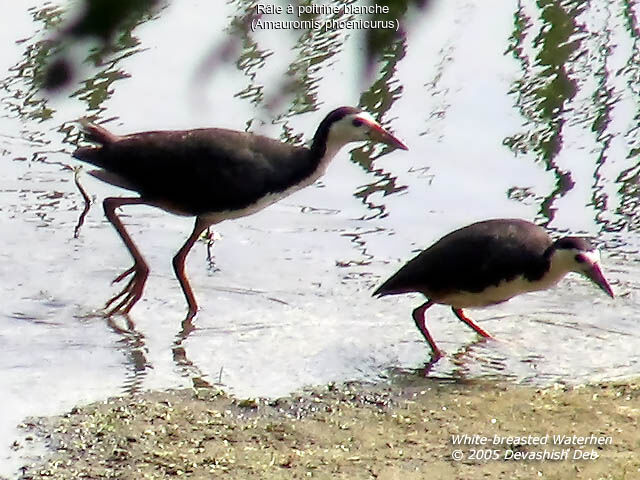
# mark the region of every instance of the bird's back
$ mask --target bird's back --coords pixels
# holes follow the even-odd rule
[[[413,292],[421,292],[435,301],[456,292],[478,293],[491,285],[497,285],[504,280],[510,280],[520,275],[529,280],[536,280],[541,278],[549,262],[543,255],[552,242],[544,229],[524,220],[512,219],[496,219],[476,223],[450,233],[411,260],[377,289],[374,294],[380,296]]]
[[[175,210],[195,215],[205,213],[245,208],[266,194],[279,192],[310,175],[316,167],[307,148],[289,145],[263,136],[230,130],[214,128],[179,131],[165,131],[145,132],[122,136],[113,135],[102,127],[91,125],[85,126],[88,138],[101,145],[78,148],[73,156],[103,169],[108,173],[98,177],[117,185],[137,191],[150,202],[172,205]]]

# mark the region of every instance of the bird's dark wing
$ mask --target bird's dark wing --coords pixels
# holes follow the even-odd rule
[[[373,295],[385,295],[412,292],[422,292],[428,297],[436,299],[450,293],[460,291],[475,293],[480,292],[490,285],[498,285],[501,281],[512,279],[521,274],[532,280],[540,278],[548,265],[542,253],[551,245],[551,239],[543,229],[525,221],[512,219],[497,219],[477,223],[450,233],[411,260],[377,289]]]
[[[176,210],[195,215],[203,213],[240,209],[248,206],[265,194],[280,192],[311,174],[316,167],[307,148],[289,145],[263,136],[223,129],[199,129],[184,131],[146,132],[124,136],[106,137],[102,146],[80,148],[73,154],[76,158],[100,167],[121,180],[120,185],[137,191],[147,200],[173,206]]]

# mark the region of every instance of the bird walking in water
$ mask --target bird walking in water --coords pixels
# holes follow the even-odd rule
[[[469,307],[483,307],[504,302],[517,295],[528,292],[547,289],[557,284],[568,272],[577,272],[588,278],[613,299],[614,293],[601,271],[599,251],[584,237],[565,237],[554,241],[543,228],[524,220],[516,219],[494,219],[475,223],[450,233],[412,259],[374,291],[373,296],[382,296],[415,292],[422,293],[428,300],[413,311],[413,318],[418,328],[433,350],[433,362],[443,355],[425,326],[425,311],[434,304],[449,305],[457,317],[484,338],[492,337],[464,314],[462,309]]]
[[[255,213],[317,180],[326,170],[331,160],[342,147],[351,142],[366,141],[378,142],[406,150],[406,146],[384,128],[368,113],[352,107],[340,107],[329,113],[319,125],[310,147],[295,146],[256,134],[217,128],[209,128],[179,131],[154,131],[119,136],[98,125],[83,123],[86,137],[99,145],[79,148],[72,154],[75,158],[99,167],[89,173],[102,181],[139,193],[131,197],[108,197],[103,202],[105,215],[118,233],[134,260],[133,266],[115,278],[114,283],[132,276],[126,286],[106,303],[107,315],[128,313],[142,296],[149,269],[146,262],[115,211],[121,206],[141,204],[158,207],[173,214],[196,217],[193,231],[173,259],[173,267],[188,304],[187,322],[195,316],[198,306],[185,272],[185,259],[202,232],[210,225]]]

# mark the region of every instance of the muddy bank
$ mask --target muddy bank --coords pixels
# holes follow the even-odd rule
[[[192,478],[269,478],[384,479],[461,478],[631,479],[640,477],[638,418],[640,411],[640,383],[636,381],[567,388],[563,387],[539,389],[482,381],[447,383],[422,380],[419,385],[391,386],[352,384],[316,388],[297,395],[276,400],[240,400],[210,388],[155,392],[117,398],[77,408],[61,417],[30,419],[24,423],[31,439],[43,439],[51,446],[51,456],[24,469],[23,479],[121,478],[130,479],[179,477]]]

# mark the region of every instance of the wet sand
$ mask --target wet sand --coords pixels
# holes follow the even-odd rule
[[[24,479],[122,478],[129,479],[180,477],[200,479],[217,478],[423,479],[537,478],[554,479],[640,479],[638,420],[640,412],[640,384],[639,380],[575,387],[556,386],[543,389],[484,381],[443,382],[423,379],[404,385],[343,384],[318,387],[278,400],[238,399],[210,387],[166,392],[152,392],[120,397],[81,407],[59,417],[28,419],[24,425],[29,440],[15,446],[18,452],[43,439],[49,446],[50,455],[24,469]],[[455,445],[454,438],[467,441],[465,445]]]

